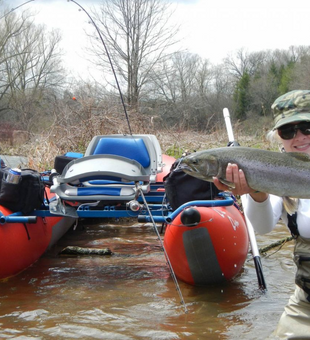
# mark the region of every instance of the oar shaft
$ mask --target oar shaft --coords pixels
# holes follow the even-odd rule
[[[229,142],[235,142],[234,136],[231,123],[229,111],[227,108],[224,108],[223,110],[224,120],[225,118],[225,123],[229,140]]]
[[[259,287],[262,289],[266,289],[266,285],[263,273],[260,256],[259,251],[257,244],[253,226],[247,217],[245,213],[244,215],[247,229],[252,252],[256,270],[258,281]],[[232,145],[237,145],[239,144],[235,141],[232,127],[230,117],[229,111],[227,108],[223,108],[223,113],[229,141]],[[241,200],[243,207],[245,206],[244,201],[245,203],[245,197],[246,196],[242,195]]]
[[[259,250],[257,245],[256,238],[255,234],[254,229],[246,214],[244,214],[245,219],[247,226],[249,238],[251,246],[251,250],[254,257],[256,256],[260,256]],[[245,197],[243,194],[241,197],[241,200],[243,208],[245,207]]]

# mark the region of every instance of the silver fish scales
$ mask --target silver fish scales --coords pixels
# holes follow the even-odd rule
[[[234,189],[234,184],[227,181],[226,176],[226,168],[228,163],[237,164],[240,169],[244,172],[249,186],[256,191],[264,192],[282,197],[301,198],[310,198],[310,157],[304,153],[294,153],[296,152],[283,153],[252,148],[246,147],[223,147],[196,152],[184,157],[181,163],[187,165],[182,169],[192,176],[208,181],[212,181],[214,177],[218,177],[221,182]]]

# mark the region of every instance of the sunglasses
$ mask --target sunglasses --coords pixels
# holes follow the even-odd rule
[[[301,123],[293,125],[291,124],[287,124],[282,126],[277,129],[278,131],[279,136],[284,140],[288,140],[293,139],[296,135],[298,130],[300,130],[303,135],[310,135],[310,122],[301,122]]]

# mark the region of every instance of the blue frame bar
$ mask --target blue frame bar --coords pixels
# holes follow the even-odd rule
[[[16,212],[6,216],[5,215],[1,215],[0,218],[0,224],[2,225],[8,223],[36,223],[37,221],[37,216],[23,216],[21,212]]]
[[[148,213],[147,209],[145,209],[135,212],[128,209],[118,209],[114,206],[105,206],[100,209],[92,209],[86,203],[76,209],[77,218],[116,218],[127,217],[138,218],[138,222],[152,222],[152,220],[158,223],[171,223],[175,218],[178,215],[185,209],[189,207],[207,207],[226,206],[230,206],[234,204],[234,199],[229,196],[222,195],[223,199],[215,200],[204,200],[190,201],[182,205],[174,211],[170,210],[168,205],[158,204],[150,204],[149,208],[151,212],[151,217]],[[30,216],[25,216],[20,212],[16,212],[6,216],[0,216],[0,224],[11,223],[36,223],[37,217],[63,216],[64,215],[51,214],[48,208],[46,204],[46,209],[36,210],[33,211]]]
[[[138,217],[138,221],[141,222],[152,222],[152,217],[154,222],[161,223],[171,223],[175,218],[178,215],[186,208],[195,206],[196,207],[207,207],[226,206],[230,206],[234,204],[234,199],[230,197],[226,196],[225,195],[223,200],[204,200],[190,201],[182,205],[172,212],[169,212],[168,215],[154,215],[152,211],[152,216],[146,215],[139,215]]]

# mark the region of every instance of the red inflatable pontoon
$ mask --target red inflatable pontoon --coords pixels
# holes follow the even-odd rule
[[[249,245],[248,236],[246,225],[243,217],[239,210],[234,206],[220,207],[191,207],[186,209],[175,218],[172,223],[167,225],[164,240],[164,245],[173,268],[177,277],[187,283],[194,285],[203,285],[216,284],[233,279],[240,271],[246,259]],[[186,226],[189,219],[195,220],[195,216],[199,216],[199,221],[198,225]]]
[[[31,265],[39,259],[47,249],[57,241],[60,237],[64,235],[73,224],[75,219],[68,217],[62,217],[57,216],[53,217],[37,217],[37,223],[3,223],[0,227],[0,279],[8,278],[17,274]],[[0,206],[0,216],[8,216],[13,212],[2,206]],[[45,189],[49,192],[49,189]]]

